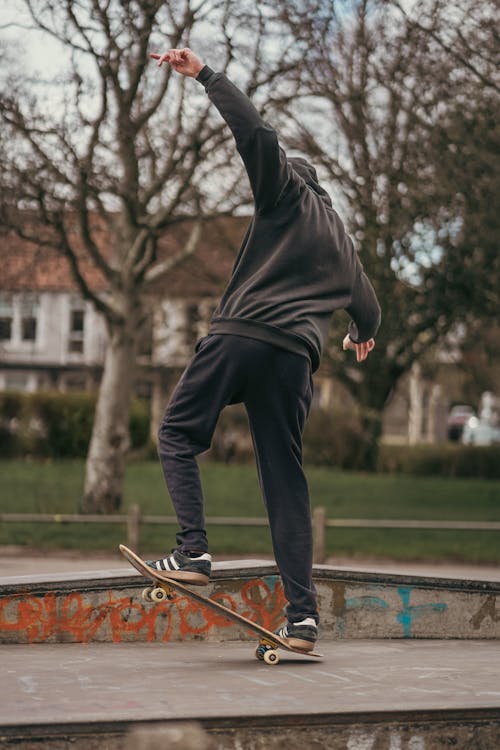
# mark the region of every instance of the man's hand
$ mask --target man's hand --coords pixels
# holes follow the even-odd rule
[[[151,52],[150,57],[157,60],[159,68],[165,62],[169,63],[175,71],[183,75],[195,78],[205,65],[188,47],[181,49],[171,49],[161,55]]]
[[[357,344],[353,342],[350,338],[349,334],[347,334],[343,341],[343,351],[350,349],[356,352],[356,356],[357,362],[361,362],[365,360],[370,352],[372,351],[375,346],[375,342],[373,338],[366,342],[361,343]]]

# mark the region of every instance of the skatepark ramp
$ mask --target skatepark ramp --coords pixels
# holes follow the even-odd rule
[[[223,750],[310,747],[333,750],[498,750],[500,746],[500,634],[499,583],[357,572],[316,565],[315,571],[322,621],[320,648],[325,658],[316,661],[286,653],[278,666],[267,666],[253,658],[253,636],[182,596],[172,602],[146,603],[139,597],[144,581],[125,565],[112,571],[0,578],[0,620],[2,699],[0,710],[0,747],[113,750],[130,746],[132,736],[138,750],[155,750],[156,745],[139,744],[139,732],[153,732],[153,741],[180,721],[195,722],[209,746]],[[207,593],[271,630],[282,622],[284,597],[275,566],[261,561],[217,563]]]
[[[0,643],[172,642],[192,640],[223,641],[255,639],[242,629],[180,596],[172,602],[146,603],[140,599],[145,580],[126,564],[115,570],[87,573],[33,575],[0,579]],[[497,604],[500,591],[500,582],[481,581],[340,571],[328,566],[315,566],[314,573],[322,621],[322,640],[366,638],[500,639],[500,615]],[[215,562],[212,582],[202,590],[228,607],[271,630],[282,623],[285,598],[276,567],[265,561]]]

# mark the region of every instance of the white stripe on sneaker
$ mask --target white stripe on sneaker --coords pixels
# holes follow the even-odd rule
[[[161,571],[178,570],[179,566],[173,558],[172,556],[168,558],[164,558],[156,561],[155,566],[157,570]]]

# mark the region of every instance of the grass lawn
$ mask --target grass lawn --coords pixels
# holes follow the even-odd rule
[[[312,466],[307,472],[313,506],[325,506],[329,518],[414,519],[500,521],[500,482],[491,480],[461,480],[347,473]],[[403,560],[456,560],[472,562],[500,562],[500,532],[383,530],[379,529],[329,529],[327,554],[369,557],[385,557]],[[2,461],[0,465],[0,512],[75,513],[83,482],[83,461],[44,462]],[[104,551],[114,550],[119,542],[125,540],[125,530],[121,525],[4,523],[0,525],[0,544],[27,545],[38,548],[75,548]],[[265,516],[254,466],[228,466],[202,462],[201,467],[206,498],[206,514],[213,516]],[[156,462],[130,462],[127,472],[125,487],[125,507],[137,502],[145,514],[173,514],[159,466]],[[211,549],[214,553],[259,554],[272,552],[268,528],[233,528],[212,526],[209,530]],[[141,533],[141,551],[154,554],[166,551],[175,545],[175,527],[143,526]]]

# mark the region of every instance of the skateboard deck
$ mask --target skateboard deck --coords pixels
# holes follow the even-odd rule
[[[313,651],[307,651],[290,646],[284,639],[235,611],[231,610],[213,599],[205,596],[177,580],[170,578],[164,572],[153,570],[146,562],[125,545],[119,544],[120,551],[130,564],[146,578],[150,579],[156,585],[145,589],[142,594],[144,600],[152,602],[159,602],[172,597],[172,592],[178,592],[222,615],[232,622],[237,623],[259,636],[259,643],[255,652],[256,657],[268,664],[276,664],[281,660],[276,649],[281,649],[308,657],[321,658],[323,654]]]

